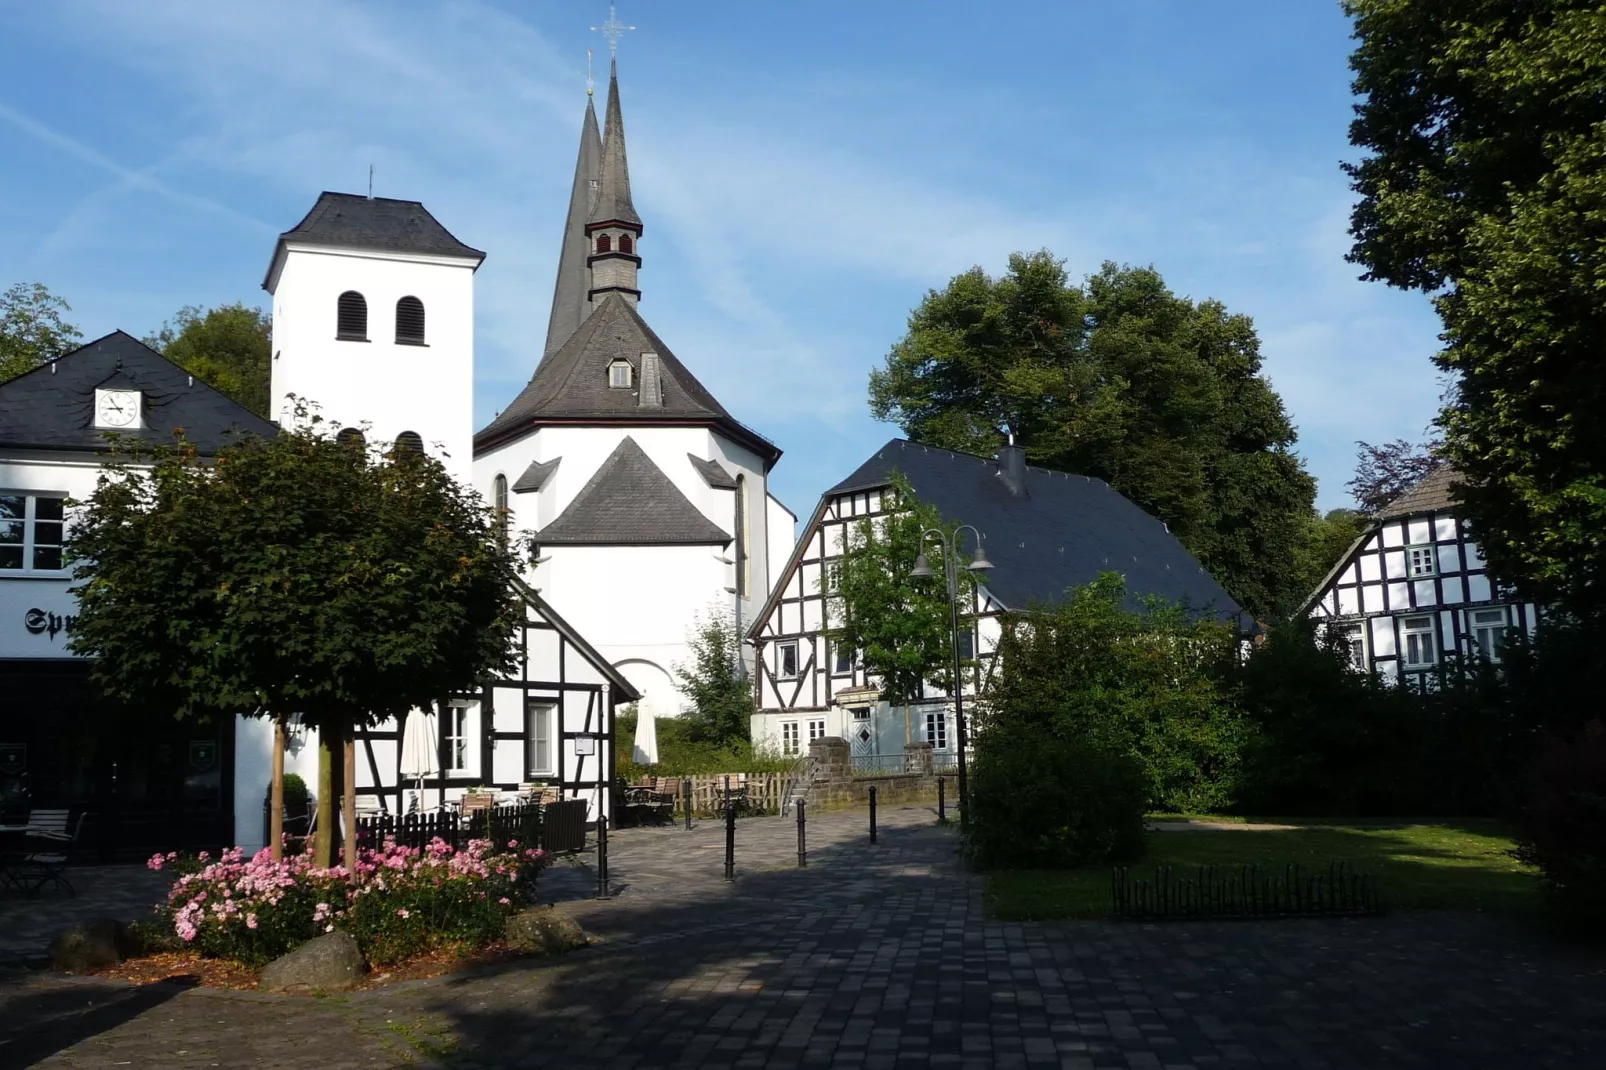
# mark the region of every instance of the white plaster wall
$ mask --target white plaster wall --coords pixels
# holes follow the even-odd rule
[[[287,393],[317,402],[320,414],[337,426],[369,425],[369,443],[388,444],[402,431],[414,431],[457,479],[467,482],[472,476],[473,292],[475,261],[456,258],[414,256],[291,244],[273,286],[272,386],[275,418],[284,423]],[[338,296],[349,289],[362,293],[368,305],[368,343],[336,340]],[[425,305],[426,346],[395,345],[395,306],[403,296],[415,296]]]
[[[775,497],[769,494],[766,498],[768,553],[768,573],[762,598],[767,599],[769,593],[782,579],[785,567],[795,547],[797,539],[796,531],[797,521],[796,515]]]
[[[265,846],[262,816],[272,768],[273,723],[267,718],[237,716],[235,728],[234,843],[244,848],[248,856]],[[318,740],[315,732],[293,730],[288,735],[285,763],[285,774],[299,774],[315,796],[318,786]]]

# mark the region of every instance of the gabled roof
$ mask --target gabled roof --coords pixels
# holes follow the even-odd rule
[[[556,470],[561,461],[561,457],[546,462],[532,461],[523,474],[512,484],[511,489],[514,493],[538,492]]]
[[[456,257],[482,262],[486,254],[459,241],[419,202],[324,191],[300,224],[280,235],[263,287],[269,289],[287,243],[340,247],[399,253]]]
[[[733,490],[737,488],[737,482],[717,461],[702,459],[688,452],[686,456],[705,481],[712,488]]]
[[[725,545],[732,537],[702,514],[631,438],[627,436],[575,497],[561,515],[534,535],[537,544],[604,545],[696,544]]]
[[[1450,464],[1442,462],[1415,484],[1392,501],[1379,514],[1378,519],[1394,519],[1429,512],[1453,509],[1457,505],[1452,494],[1452,488],[1458,481],[1458,473]]]
[[[1062,599],[1067,589],[1090,582],[1105,570],[1124,573],[1132,605],[1149,595],[1184,602],[1221,620],[1239,620],[1246,629],[1254,626],[1240,608],[1166,527],[1100,479],[1027,466],[1025,497],[1013,494],[1000,475],[999,461],[893,439],[823,496],[808,530],[822,517],[826,504],[838,494],[886,487],[895,472],[905,476],[917,498],[934,506],[946,522],[971,524],[982,533],[987,556],[993,566],[980,581],[1007,608],[1017,610]],[[770,615],[782,588],[778,585],[765,609],[755,617],[755,632]],[[795,567],[807,538],[800,540],[786,573]]]
[[[615,697],[625,702],[637,701],[641,696],[635,687],[598,651],[541,596],[538,590],[514,576],[513,581],[516,592],[531,606],[561,635],[579,650],[583,657],[607,679],[616,692]]]
[[[475,451],[480,452],[547,422],[569,422],[705,424],[717,427],[773,464],[781,452],[771,443],[735,420],[653,332],[629,301],[611,292],[558,351],[542,359],[529,383],[502,413],[475,435]],[[640,384],[642,353],[654,353],[658,357],[662,405],[643,408],[637,390],[609,387],[608,366],[621,359],[633,367],[633,382]]]
[[[588,95],[570,200],[563,237],[543,358],[556,351],[578,328],[589,311],[590,271],[588,265],[590,242],[586,234],[586,225],[595,196],[601,152],[601,142],[594,108]]]
[[[122,429],[115,433],[123,441],[151,445],[171,443],[177,427],[204,454],[214,453],[236,434],[276,435],[276,427],[122,331],[116,331],[0,385],[0,447],[109,452],[108,431],[94,427],[97,387],[140,390],[145,428]]]

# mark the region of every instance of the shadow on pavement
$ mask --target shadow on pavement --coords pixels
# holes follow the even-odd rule
[[[29,993],[25,981],[8,978],[0,981],[0,1066],[12,1070],[20,1070],[131,1020],[172,999],[200,983],[197,978],[176,978],[162,983],[138,986],[87,983]]]

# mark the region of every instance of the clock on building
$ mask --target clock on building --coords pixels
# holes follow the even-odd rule
[[[98,389],[96,399],[96,426],[104,428],[125,428],[139,425],[141,414],[141,395],[139,391],[120,389]]]

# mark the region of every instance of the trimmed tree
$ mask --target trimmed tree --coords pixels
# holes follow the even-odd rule
[[[729,614],[721,608],[717,607],[699,618],[688,639],[692,657],[688,663],[674,665],[674,672],[679,688],[692,702],[692,710],[684,716],[692,739],[724,746],[748,742],[751,737],[751,718],[755,708],[752,687],[743,670],[741,638]]]
[[[509,666],[517,603],[510,581],[516,562],[478,495],[456,483],[434,459],[404,449],[381,455],[323,435],[319,419],[302,411],[293,426],[273,438],[245,437],[208,460],[186,441],[108,466],[91,498],[76,510],[70,538],[80,611],[70,648],[93,659],[93,678],[107,695],[147,714],[196,719],[243,714],[275,721],[272,849],[280,852],[283,726],[293,714],[319,732],[326,752],[318,799],[318,860],[332,865],[334,814],[328,773],[336,753],[345,759],[346,864],[355,859],[351,742],[356,729],[429,706]]]

